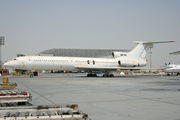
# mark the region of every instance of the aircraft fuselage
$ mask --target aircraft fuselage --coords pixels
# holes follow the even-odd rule
[[[180,73],[180,65],[169,65],[168,67],[163,69],[162,71],[166,73]]]
[[[18,57],[4,64],[6,65],[4,66],[9,67],[14,69],[29,70],[60,70],[71,71],[80,70],[76,68],[77,65],[89,67],[139,67],[146,66],[147,62],[144,58],[130,58],[132,59],[122,58],[117,59],[113,58],[94,58],[76,57],[65,57],[47,56],[26,56],[22,57]],[[118,61],[121,61],[121,63],[125,63],[120,65],[120,62]],[[124,61],[126,62],[123,62]]]

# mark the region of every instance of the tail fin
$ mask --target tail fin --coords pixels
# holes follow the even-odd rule
[[[132,42],[138,44],[133,50],[129,52],[129,55],[133,57],[140,57],[145,58],[147,53],[150,47],[151,49],[153,46],[153,44],[162,43],[166,43],[173,42],[175,41],[162,41],[154,42],[140,41],[134,41]]]

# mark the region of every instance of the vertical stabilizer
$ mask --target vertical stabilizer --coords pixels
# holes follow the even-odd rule
[[[137,43],[138,44],[133,50],[129,52],[129,55],[133,57],[138,57],[145,58],[148,51],[150,47],[153,47],[153,44],[162,43],[166,43],[173,42],[175,41],[165,41],[153,42],[139,41],[133,41],[133,43]]]

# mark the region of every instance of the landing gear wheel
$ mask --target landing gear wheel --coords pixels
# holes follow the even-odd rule
[[[91,74],[87,74],[87,77],[91,77]]]
[[[97,74],[87,74],[87,77],[97,77]]]
[[[114,77],[114,75],[112,74],[105,74],[107,73],[103,74],[102,78],[103,77]]]
[[[30,74],[30,78],[33,78],[33,76],[34,75]]]
[[[93,77],[97,77],[97,74],[93,74]]]
[[[114,77],[114,75],[112,74],[110,74],[110,77]]]
[[[109,74],[106,74],[106,77],[109,77]]]

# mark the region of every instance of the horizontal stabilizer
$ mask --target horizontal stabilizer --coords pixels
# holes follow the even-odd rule
[[[145,58],[147,53],[149,49],[149,48],[153,48],[153,44],[162,43],[166,43],[175,42],[173,41],[153,41],[155,42],[151,41],[153,42],[145,41],[131,41],[134,43],[138,44],[133,50],[129,52],[129,55],[133,57],[138,57]]]
[[[152,44],[163,43],[176,42],[174,41],[151,41],[153,42],[145,41],[132,41],[133,43],[137,43],[137,44],[141,43],[146,44]]]

